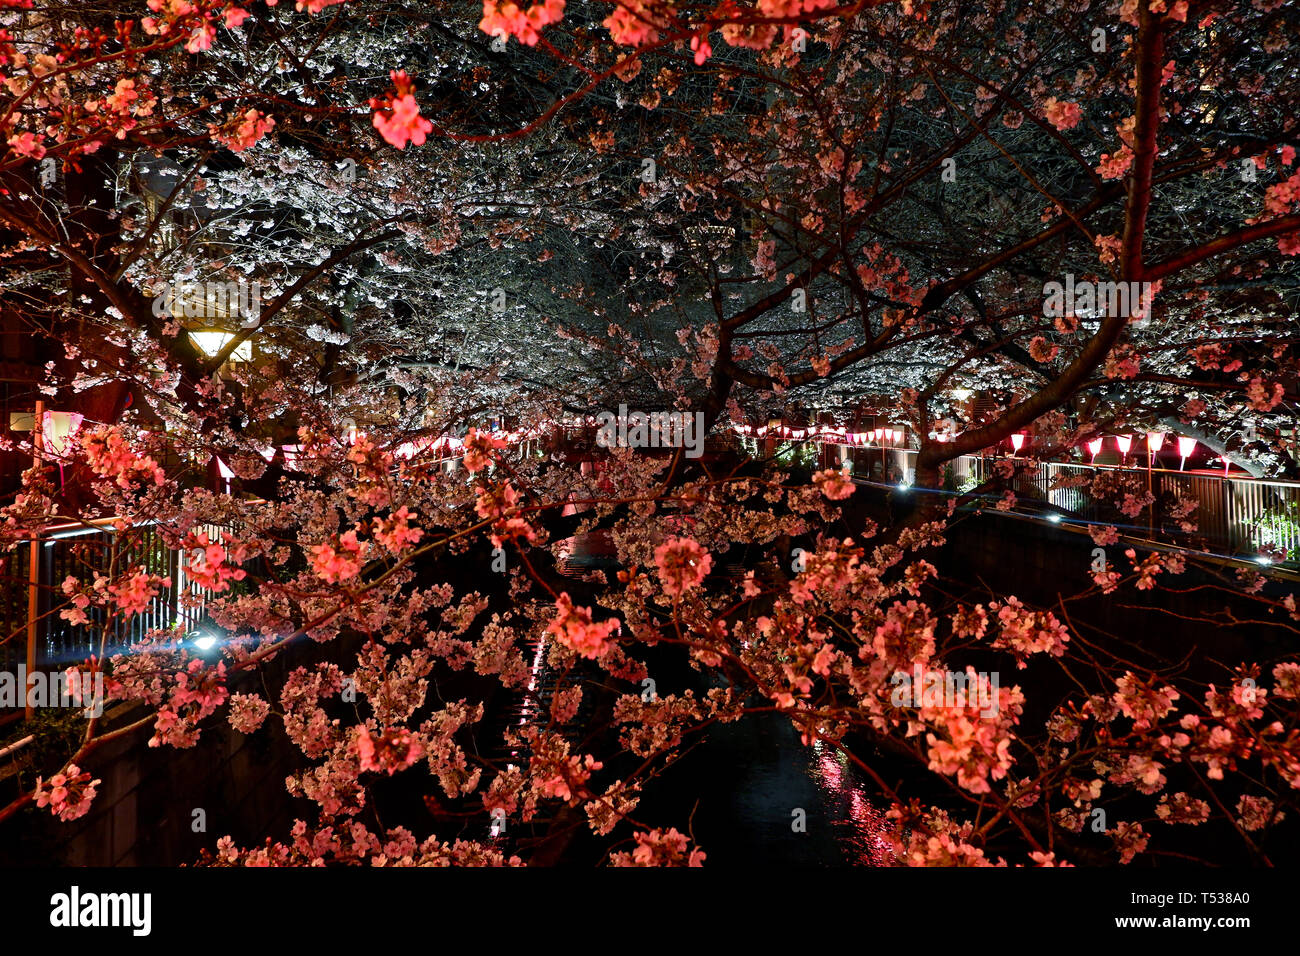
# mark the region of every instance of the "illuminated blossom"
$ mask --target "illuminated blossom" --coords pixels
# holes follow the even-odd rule
[[[48,782],[48,790],[41,777],[37,778],[35,792],[37,806],[43,808],[48,806],[53,814],[65,822],[78,819],[87,813],[96,794],[96,788],[103,780],[91,778],[90,773],[81,771],[75,764],[69,764],[63,771],[52,776]]]
[[[814,482],[829,500],[842,500],[851,496],[856,489],[851,478],[844,473],[837,469],[826,469],[815,474],[813,478]]]
[[[392,553],[398,554],[408,546],[419,542],[423,535],[423,530],[410,524],[411,519],[418,516],[410,511],[406,506],[402,506],[387,519],[374,518],[374,538]]]
[[[636,849],[631,852],[615,852],[610,855],[611,865],[622,867],[642,867],[675,866],[700,867],[707,855],[698,848],[690,848],[688,837],[671,827],[666,833],[657,829],[646,832],[638,832],[634,834]]]
[[[159,594],[162,588],[169,588],[172,580],[168,577],[160,578],[141,569],[108,586],[108,590],[117,606],[124,616],[145,612],[149,610],[153,601]]]
[[[510,0],[483,0],[483,17],[479,25],[480,30],[490,35],[499,37],[514,36],[523,44],[533,47],[539,41],[541,29],[562,19],[566,0],[541,0],[525,10]]]
[[[1273,803],[1269,798],[1243,795],[1237,803],[1238,821],[1244,829],[1251,831],[1259,830],[1281,821],[1286,814],[1276,809]]]
[[[1081,109],[1075,102],[1061,101],[1054,97],[1049,97],[1044,104],[1044,112],[1047,119],[1057,130],[1066,130],[1075,127],[1081,119]]]
[[[9,137],[7,142],[11,149],[19,155],[35,159],[40,159],[45,156],[46,150],[39,139],[32,132],[26,132]]]
[[[423,755],[423,748],[417,736],[404,727],[391,728],[375,736],[365,725],[358,730],[356,745],[361,771],[382,771],[391,775],[414,764]]]
[[[364,561],[366,546],[358,540],[356,530],[351,530],[338,537],[337,541],[322,543],[311,548],[311,561],[313,569],[317,575],[327,582],[332,584],[353,578],[359,573]]]
[[[251,734],[261,726],[270,711],[269,703],[256,694],[233,694],[229,700],[230,707],[228,719],[233,729],[245,734]]]
[[[242,152],[255,144],[275,126],[274,118],[265,116],[255,109],[249,109],[244,113],[228,121],[222,127],[210,126],[210,133],[216,141],[221,143],[234,152]]]
[[[619,629],[619,621],[613,619],[598,623],[593,622],[591,608],[575,607],[567,593],[561,593],[556,602],[557,617],[546,627],[546,633],[554,636],[559,643],[585,657],[594,659],[603,655],[607,649],[609,635]]]
[[[494,451],[504,448],[506,444],[505,439],[470,427],[464,441],[465,452],[463,462],[467,470],[473,473],[484,470],[492,464]]]
[[[1102,178],[1107,180],[1120,178],[1126,174],[1131,166],[1133,158],[1133,152],[1126,146],[1113,154],[1107,154],[1103,153],[1097,171]]]
[[[159,486],[165,482],[165,471],[150,457],[137,454],[130,448],[117,426],[110,426],[87,433],[82,440],[82,447],[91,468],[99,476],[113,478],[117,485],[124,490],[131,489],[137,481],[150,481]]]
[[[225,544],[211,541],[206,531],[196,534],[188,543],[186,549],[189,559],[185,566],[186,576],[204,588],[215,593],[225,592],[230,589],[230,582],[243,580],[247,573],[242,569],[227,563],[231,556],[228,552]],[[237,545],[237,551],[242,553],[243,548]]]
[[[1029,354],[1035,361],[1044,363],[1052,361],[1059,352],[1059,347],[1050,343],[1042,336],[1035,336],[1031,341],[1029,347]]]
[[[712,559],[708,551],[691,538],[670,537],[654,551],[654,558],[665,593],[671,597],[678,597],[688,590],[700,586],[712,568]]]
[[[387,115],[381,112],[374,114],[373,125],[389,143],[400,149],[404,148],[408,141],[416,145],[421,145],[425,142],[426,136],[432,129],[432,123],[419,116],[419,108],[413,96],[408,94],[394,99]]]

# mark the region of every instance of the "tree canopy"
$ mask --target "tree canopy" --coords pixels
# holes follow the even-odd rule
[[[289,785],[304,819],[260,848],[214,842],[210,862],[544,863],[581,828],[613,864],[701,863],[686,821],[642,820],[637,805],[684,750],[719,724],[776,712],[812,743],[842,750],[888,808],[892,857],[901,864],[1092,863],[1187,851],[1179,827],[1205,824],[1228,837],[1191,853],[1270,860],[1266,839],[1300,815],[1300,663],[1281,649],[1299,620],[1286,569],[1234,565],[1189,544],[1197,501],[1164,502],[1123,470],[1083,478],[1092,495],[1148,529],[1140,543],[1117,520],[1092,526],[1087,546],[1127,557],[1080,568],[1053,606],[980,587],[949,533],[987,500],[1014,507],[1018,477],[1038,460],[1075,459],[1097,435],[1181,431],[1257,476],[1294,477],[1300,169],[1296,162],[1300,12],[1279,0],[1142,2],[540,2],[531,6],[382,0],[0,2],[0,308],[41,400],[86,418],[64,448],[13,432],[7,448],[38,457],[4,505],[0,544],[12,548],[56,522],[114,520],[105,553],[60,583],[51,617],[92,632],[100,651],[75,667],[142,711],[123,727],[97,722],[0,814],[4,820],[34,803],[70,820],[90,810],[95,750],[136,730],[152,746],[189,747],[218,719],[242,733],[285,733],[305,758]],[[862,431],[869,420],[908,426],[921,504],[887,512],[835,467],[791,468],[738,436],[773,421]],[[1234,660],[1143,647],[1139,634],[1096,634],[1070,620],[1068,589],[1083,604],[1117,592],[1167,594],[1213,590],[1243,640]],[[132,550],[145,526],[163,537],[227,639],[205,657],[175,628],[158,628],[124,651],[113,635],[174,583]],[[713,442],[704,459],[625,448],[590,452],[590,417],[622,407],[699,415]],[[372,793],[398,772],[451,808],[446,816],[380,825]],[[1033,446],[966,494],[944,486],[944,468],[1030,432]],[[309,640],[340,648],[271,689],[255,678],[261,664]],[[965,677],[957,702],[899,701],[900,674]],[[478,751],[501,699],[528,700],[525,720],[500,732],[511,760]],[[566,559],[596,541],[611,548],[618,568],[566,576]],[[698,686],[656,694],[656,667],[689,671]],[[545,821],[546,839],[516,843],[502,821]],[[189,306],[175,290],[219,288],[233,297]],[[1108,843],[1088,841],[1099,811]]]

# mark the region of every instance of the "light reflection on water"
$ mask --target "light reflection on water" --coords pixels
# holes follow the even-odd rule
[[[811,747],[812,757],[809,769],[826,802],[830,821],[838,836],[837,842],[843,849],[846,863],[867,866],[888,866],[893,860],[891,844],[885,835],[887,822],[881,810],[869,800],[857,772],[844,754],[820,741],[815,741]]]
[[[776,865],[797,866],[888,866],[893,862],[883,811],[871,801],[862,775],[837,748],[818,742],[806,747],[786,717],[761,713],[732,724],[714,725],[703,743],[664,774],[639,805],[637,817],[664,826],[678,826],[687,819],[698,843],[708,854],[708,866]],[[576,576],[612,559],[613,543],[581,536],[567,541],[560,573]],[[541,645],[533,661],[530,691],[547,690],[547,669]],[[807,828],[797,833],[792,824],[794,811],[803,809]],[[529,704],[522,717],[534,712]]]

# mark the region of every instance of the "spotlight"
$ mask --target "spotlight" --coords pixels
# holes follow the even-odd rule
[[[196,649],[202,652],[208,651],[217,646],[220,642],[219,638],[214,634],[206,630],[195,631],[191,642]]]

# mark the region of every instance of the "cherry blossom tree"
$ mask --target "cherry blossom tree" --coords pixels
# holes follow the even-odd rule
[[[1293,395],[1296,214],[1294,11],[1275,3],[984,4],[768,2],[531,4],[401,4],[155,0],[60,16],[9,1],[0,35],[4,305],[49,363],[44,386],[90,419],[59,457],[72,479],[56,482],[51,453],[4,506],[0,545],[13,546],[55,521],[114,519],[107,561],[59,583],[59,618],[95,633],[100,652],[74,669],[145,712],[122,727],[91,719],[72,754],[1,811],[0,821],[31,805],[74,820],[93,805],[96,750],[128,734],[153,747],[199,747],[205,727],[287,735],[306,761],[287,783],[305,818],[259,847],[217,841],[206,860],[219,864],[502,864],[554,862],[583,828],[613,865],[699,865],[707,860],[688,823],[642,817],[641,798],[714,725],[777,713],[809,744],[842,750],[887,807],[890,858],[903,865],[1078,864],[1218,853],[1178,834],[1202,824],[1266,863],[1300,790],[1300,664],[1289,658],[1184,662],[1076,628],[1067,607],[1098,595],[1221,587],[1251,624],[1295,634],[1295,598],[1260,572],[1230,572],[1172,540],[1077,582],[1078,595],[1047,608],[1010,593],[979,594],[945,540],[963,502],[937,493],[906,519],[872,520],[864,491],[835,470],[793,474],[731,446],[699,463],[619,448],[580,468],[554,423],[626,402],[703,411],[709,428],[760,420],[792,404],[906,416],[920,437],[916,481],[937,490],[943,464],[1033,427],[1038,454],[1063,453],[1099,432],[1171,421],[1211,436],[1251,424],[1265,434],[1247,453],[1260,471],[1291,466],[1269,429],[1284,424]],[[167,628],[116,654],[112,636],[173,582],[132,555],[145,525],[177,552],[225,639],[215,660]],[[260,281],[268,298],[209,355],[160,302],[164,285],[186,279]],[[1043,308],[1065,277],[1149,288],[1139,306]],[[428,796],[431,818],[384,825],[374,795],[398,780]],[[311,640],[333,653],[268,688],[260,666]],[[612,545],[618,572],[563,575],[565,555],[592,539]],[[664,696],[646,688],[664,654],[698,684]],[[978,384],[1005,396],[977,423],[951,392]],[[1136,518],[1152,503],[1100,480],[1091,489]],[[505,699],[524,702],[519,724],[493,723]],[[235,475],[218,491],[203,472],[218,458]],[[1117,528],[1099,527],[1098,547],[1119,544]]]

